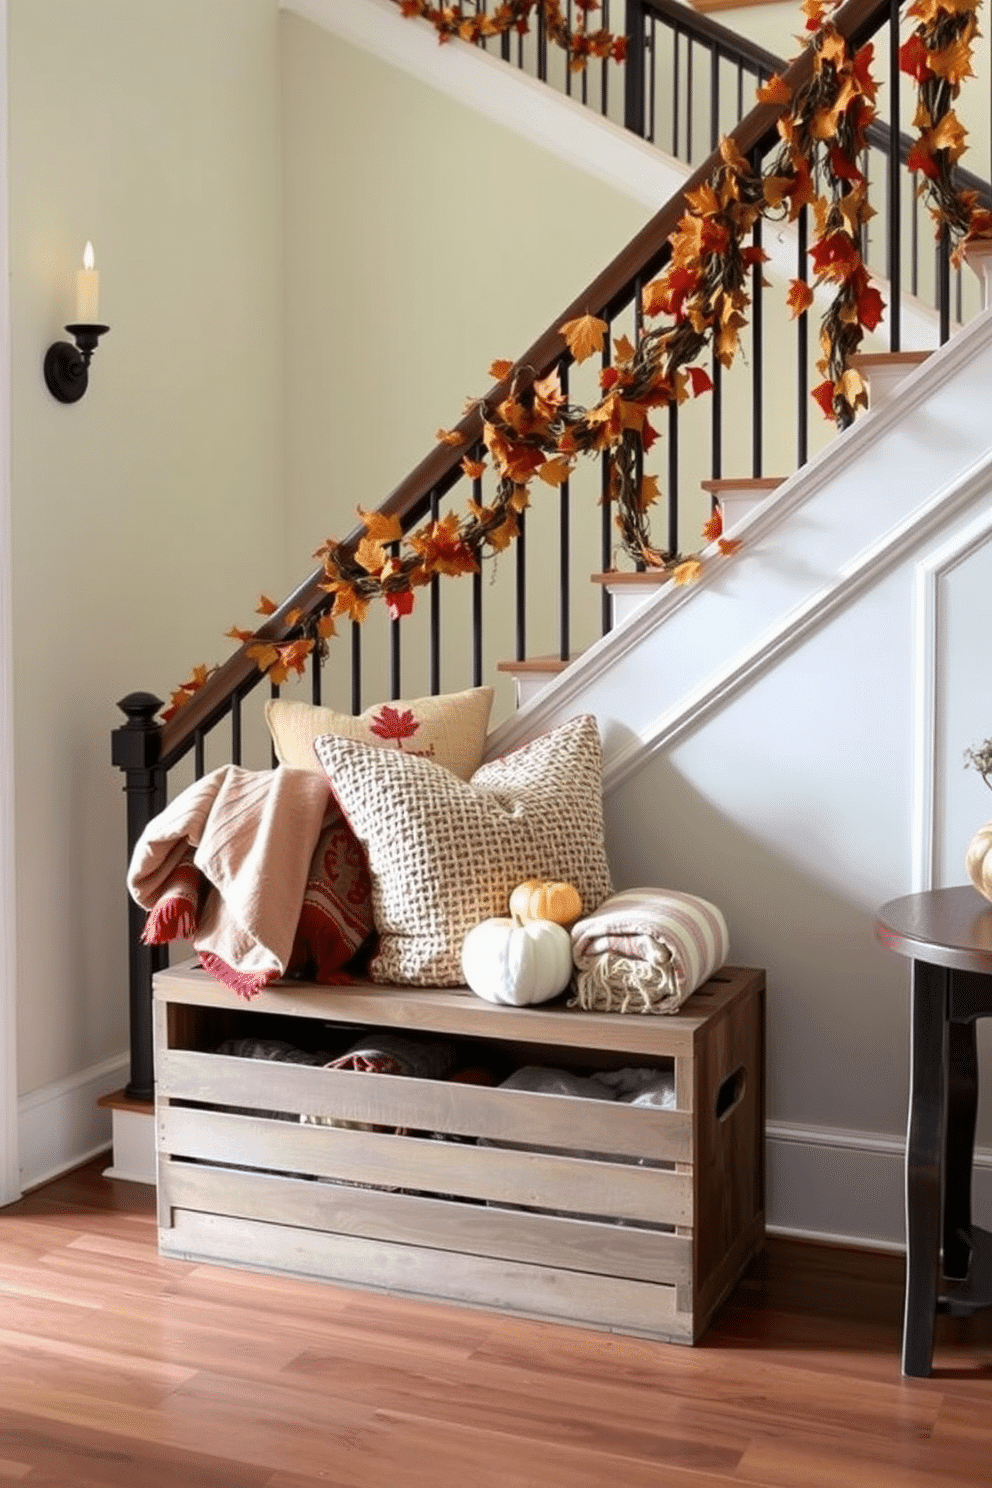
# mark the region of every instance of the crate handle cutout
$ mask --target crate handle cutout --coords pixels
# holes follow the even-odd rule
[[[746,1087],[746,1079],[745,1068],[741,1066],[730,1074],[721,1082],[716,1094],[715,1115],[718,1121],[726,1120],[743,1098]]]

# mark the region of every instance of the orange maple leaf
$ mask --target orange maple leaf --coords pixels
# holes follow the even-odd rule
[[[642,511],[647,509],[659,499],[661,494],[658,477],[654,475],[643,475],[638,495],[638,505]]]
[[[721,537],[718,542],[718,549],[722,555],[728,556],[739,550],[743,545],[743,539],[730,539]]]
[[[383,546],[380,542],[365,537],[359,543],[355,550],[354,556],[357,563],[369,573],[378,574],[383,568],[387,559],[387,555]]]
[[[792,98],[792,88],[777,74],[773,74],[769,80],[757,89],[756,96],[759,102],[773,104],[787,104]]]
[[[633,359],[635,355],[635,346],[626,335],[614,339],[614,351],[617,362],[627,362]]]
[[[699,577],[703,569],[703,562],[697,558],[690,558],[677,565],[671,572],[672,581],[679,586],[686,586],[696,581]]]
[[[465,436],[460,433],[456,430],[447,430],[440,427],[436,432],[435,438],[439,442],[455,447],[465,443]]]
[[[703,525],[701,534],[705,541],[711,542],[719,538],[723,531],[722,514],[717,508]]]
[[[402,527],[399,518],[379,512],[368,512],[359,505],[356,509],[360,520],[364,524],[367,538],[381,542],[399,541],[403,535]]]
[[[336,635],[336,627],[332,616],[329,612],[322,615],[317,624],[317,633],[323,640]]]
[[[481,477],[486,468],[486,461],[471,460],[467,455],[461,462],[461,467],[465,475],[470,479],[477,479]]]
[[[536,471],[540,479],[553,486],[558,486],[568,479],[572,468],[569,461],[560,457],[547,460]]]
[[[605,335],[609,328],[607,322],[589,314],[587,314],[560,325],[559,331],[576,361],[582,362],[592,355],[601,352]]]
[[[269,643],[259,643],[248,648],[247,654],[249,658],[255,661],[260,671],[266,672],[279,658],[279,651],[277,647]]]
[[[256,606],[256,613],[263,615],[270,615],[276,612],[278,605],[268,596],[262,593]]]
[[[807,311],[814,301],[814,294],[812,289],[806,281],[796,278],[791,281],[786,303],[791,311],[792,317],[796,318]]]
[[[254,631],[246,630],[233,626],[224,633],[226,638],[234,639],[244,644],[253,639],[254,635]]]
[[[513,361],[506,359],[495,359],[491,364],[488,370],[490,375],[498,381],[503,380],[509,373],[512,369],[514,365]]]

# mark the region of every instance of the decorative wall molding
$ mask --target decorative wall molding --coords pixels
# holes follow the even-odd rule
[[[915,649],[914,682],[913,816],[912,835],[913,854],[912,877],[913,893],[933,888],[936,853],[937,808],[938,651],[940,640],[940,584],[951,572],[992,540],[992,506],[926,558],[917,568],[914,601]]]
[[[766,1218],[772,1232],[866,1248],[904,1251],[905,1245],[904,1178],[904,1138],[895,1136],[799,1126],[769,1122],[766,1134],[767,1189]],[[992,1152],[981,1148],[974,1153],[973,1206],[976,1223],[988,1225],[992,1216]]]
[[[0,1205],[10,1202],[19,1195],[16,1046],[16,921],[13,760],[14,756],[10,547],[10,345],[8,280],[7,73],[7,0],[0,0],[0,245],[0,499],[0,1169]]]
[[[742,650],[719,666],[699,685],[680,696],[670,710],[639,729],[637,736],[606,756],[603,789],[614,791],[656,751],[665,748],[796,646],[981,493],[992,480],[992,450],[986,450],[979,459],[839,567],[830,579],[772,622]],[[783,484],[765,504],[743,519],[734,533],[752,550],[845,475],[846,470],[906,421],[921,416],[937,392],[965,370],[972,358],[992,347],[992,313],[986,311],[907,377],[896,397],[861,418]],[[503,723],[490,737],[488,753],[500,754],[547,730],[582,705],[592,689],[603,685],[622,659],[630,657],[660,628],[723,582],[724,567],[717,561],[707,565],[696,584],[682,588],[666,584],[616,628],[593,645],[535,699]]]
[[[18,1103],[20,1162],[20,1186],[25,1189],[36,1186],[110,1148],[112,1128],[111,1111],[97,1106],[98,1099],[120,1088],[127,1080],[129,1057],[122,1053],[67,1078],[40,1088],[21,1097]]]

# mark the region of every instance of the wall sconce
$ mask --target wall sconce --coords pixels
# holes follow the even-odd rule
[[[89,363],[101,336],[111,328],[99,322],[99,271],[95,268],[92,243],[87,242],[83,258],[83,265],[77,272],[75,321],[65,327],[75,342],[56,341],[47,350],[43,366],[45,382],[51,394],[60,402],[73,403],[82,397],[87,388]]]

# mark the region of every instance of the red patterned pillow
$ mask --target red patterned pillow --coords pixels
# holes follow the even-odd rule
[[[329,809],[311,861],[287,975],[324,984],[347,981],[344,969],[374,932],[370,880],[363,851],[339,809],[333,803]]]

